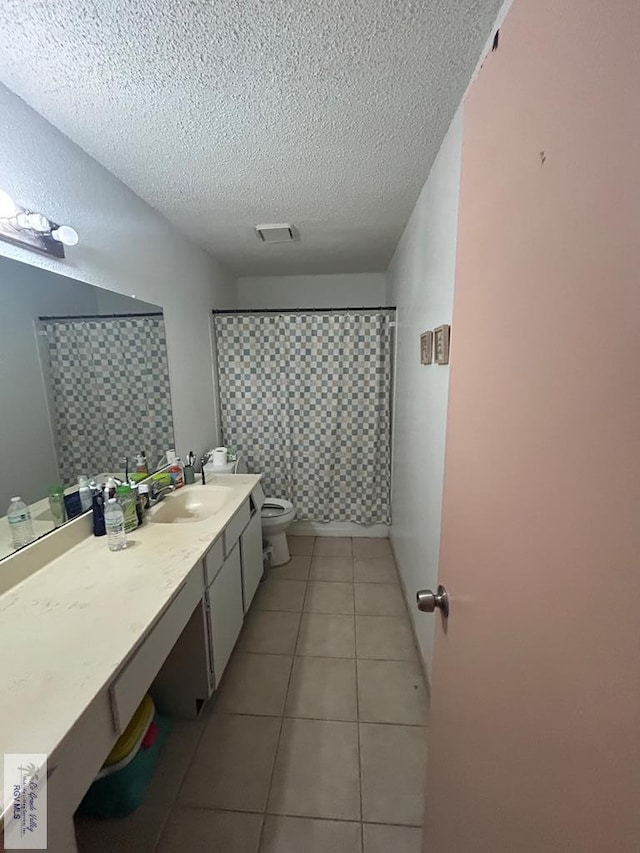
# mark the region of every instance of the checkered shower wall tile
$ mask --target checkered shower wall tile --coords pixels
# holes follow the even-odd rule
[[[52,414],[60,478],[65,485],[75,483],[79,475],[121,469],[124,455],[130,458],[142,449],[146,451],[150,464],[154,465],[163,451],[174,443],[173,425],[164,322],[162,317],[122,317],[85,320],[47,321],[44,325],[47,337],[49,383],[53,410]]]
[[[223,435],[226,444],[241,449],[251,471],[263,471],[266,493],[293,501],[299,519],[369,523],[389,523],[390,516],[391,342],[391,312],[311,313],[216,315],[215,321]]]

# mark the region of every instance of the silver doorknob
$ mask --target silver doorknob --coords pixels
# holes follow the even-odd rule
[[[432,613],[436,609],[440,609],[445,619],[449,614],[449,600],[447,592],[443,585],[439,585],[436,594],[431,590],[419,590],[416,595],[417,606],[420,611]]]

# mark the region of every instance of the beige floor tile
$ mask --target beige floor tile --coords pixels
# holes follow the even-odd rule
[[[206,723],[207,715],[203,714],[198,720],[172,720],[170,732],[159,756],[157,764],[145,798],[145,804],[149,806],[171,806],[175,800],[190,764]]]
[[[279,718],[269,717],[212,714],[209,719],[194,759],[179,795],[178,802],[180,806],[189,806],[249,811],[262,811],[265,807],[281,722]]]
[[[284,719],[267,811],[276,814],[356,820],[360,820],[360,790],[357,727],[356,723],[295,719]]]
[[[399,583],[395,562],[391,556],[387,556],[379,559],[371,558],[354,558],[354,578],[357,583]]]
[[[254,814],[198,809],[179,808],[175,810],[170,817],[158,848],[158,853],[235,853],[257,853],[263,818],[262,814]]]
[[[77,844],[79,853],[149,853],[153,853],[167,816],[167,807],[152,807],[145,804],[125,818],[108,820],[99,820],[87,818],[76,818],[75,823]]]
[[[371,558],[392,557],[392,552],[389,541],[385,538],[354,537],[353,542],[353,554],[354,558]]]
[[[312,558],[311,555],[301,555],[297,556],[292,556],[289,562],[281,566],[270,568],[268,575],[268,580],[289,580],[306,581],[308,578]]]
[[[357,670],[359,716],[360,722],[389,723],[423,726],[427,724],[428,700],[424,677],[420,666],[417,662],[401,661],[359,660]]]
[[[424,788],[426,760],[426,729],[421,727],[370,724],[362,722],[360,729],[363,819],[367,821],[416,826],[422,826],[424,803]]]
[[[307,536],[291,535],[287,534],[287,538],[289,549],[291,555],[311,555],[313,552],[316,536]]]
[[[304,612],[338,614],[354,614],[354,595],[353,584],[334,582],[319,582],[313,581],[308,584],[304,607]]]
[[[233,656],[225,673],[220,687],[215,698],[215,711],[236,714],[282,715],[285,702],[293,657],[268,654],[264,655],[238,652]]]
[[[353,583],[353,561],[351,557],[314,556],[312,560],[311,568],[309,580]]]
[[[355,657],[355,640],[354,617],[345,615],[313,614],[304,613],[302,617],[296,650],[297,655],[325,657],[351,658]]]
[[[316,538],[313,554],[316,556],[332,556],[353,557],[351,537],[322,537],[320,536]]]
[[[416,660],[416,652],[412,635],[408,621],[408,617],[388,616],[363,616],[356,616],[357,654],[359,658],[390,660]]]
[[[256,610],[273,610],[297,612],[302,610],[306,586],[304,581],[268,579],[260,584],[252,606]]]
[[[300,618],[300,614],[295,612],[261,611],[252,609],[248,616],[238,642],[237,648],[241,651],[269,654],[292,654],[295,650]]]
[[[369,583],[357,583],[355,587],[355,593],[356,613],[363,615],[373,615],[406,616],[406,609],[403,595],[399,584],[379,583],[375,584]]]
[[[285,709],[285,716],[331,720],[356,721],[357,716],[356,665],[355,660],[335,658],[305,657],[296,657],[294,662]]]
[[[265,819],[264,830],[260,853],[361,853],[361,828],[359,823],[305,818],[297,818],[268,815]]]
[[[377,824],[364,824],[364,853],[421,853],[422,846],[422,830],[418,828]]]

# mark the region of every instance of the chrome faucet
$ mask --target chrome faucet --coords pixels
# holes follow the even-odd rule
[[[149,495],[149,506],[151,507],[164,500],[167,494],[175,490],[175,486],[172,484],[170,485],[158,486],[153,482],[151,488]]]

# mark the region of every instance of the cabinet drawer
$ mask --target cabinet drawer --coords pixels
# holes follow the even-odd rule
[[[215,578],[223,564],[225,554],[224,549],[223,536],[220,536],[216,541],[212,547],[206,554],[204,560],[204,576],[205,587],[209,586]]]
[[[179,591],[140,646],[111,685],[110,690],[111,702],[115,728],[119,735],[124,731],[133,714],[190,618],[203,593],[202,576],[197,566],[190,574]]]
[[[225,555],[229,555],[241,534],[249,522],[250,518],[250,513],[249,498],[241,506],[226,526],[224,533],[224,543]]]

